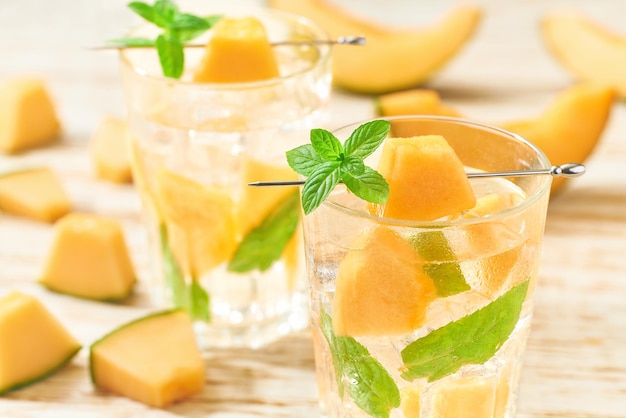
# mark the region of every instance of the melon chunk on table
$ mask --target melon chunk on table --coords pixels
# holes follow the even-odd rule
[[[39,283],[54,291],[90,299],[112,301],[124,299],[130,294],[136,281],[136,277],[121,226],[115,219],[89,214],[71,213],[55,223],[53,241]]]
[[[0,151],[8,153],[14,153],[46,145],[57,139],[61,127],[53,101],[43,80],[31,77],[17,77],[0,84]]]
[[[53,222],[65,215],[71,210],[71,203],[57,175],[51,170],[47,168],[17,170],[0,175],[0,212],[44,222]]]
[[[204,365],[201,354],[196,342],[191,320],[185,312],[173,310],[154,313],[123,325],[91,345],[89,358],[91,378],[95,386],[155,407],[164,407],[202,391],[204,384]]]
[[[0,299],[0,394],[26,386],[39,381],[53,374],[70,361],[79,350],[81,346],[65,328],[38,299],[32,296],[17,292],[12,292]]]

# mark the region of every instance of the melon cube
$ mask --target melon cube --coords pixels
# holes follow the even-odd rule
[[[196,342],[191,320],[183,311],[166,311],[149,315],[121,326],[93,344],[90,349],[90,371],[92,380],[95,386],[155,407],[164,407],[202,391],[204,383],[204,365],[201,354]]]
[[[53,241],[40,282],[51,290],[89,299],[114,301],[126,298],[130,293],[136,280],[133,267],[124,238],[121,226],[116,220],[95,215],[74,213],[64,217],[55,224]]]
[[[434,396],[433,409],[433,416],[444,418],[493,418],[494,414],[496,390],[496,378],[485,378],[469,377],[450,381],[438,388]]]
[[[267,34],[264,26],[258,19],[251,17],[234,18],[222,17],[213,29],[213,35],[207,44],[204,56],[194,74],[194,81],[199,82],[229,83],[236,82],[250,82],[279,77],[279,67],[272,47],[268,40]]]
[[[91,157],[95,172],[97,178],[117,183],[129,183],[132,179],[128,146],[128,126],[125,120],[109,116],[103,119],[90,139],[90,145]]]
[[[399,219],[422,221],[433,220],[474,207],[476,200],[462,163],[452,148],[441,135],[426,135],[407,138],[389,138],[385,141],[378,170],[389,183],[390,193],[384,208],[384,216]]]
[[[36,78],[21,77],[4,82],[0,87],[0,151],[12,153],[45,145],[56,139],[61,127],[51,98],[43,81]]]
[[[70,212],[71,204],[68,197],[55,173],[47,168],[38,168],[11,172],[0,176],[0,211],[13,215],[45,222],[53,222]]]
[[[0,298],[0,394],[37,382],[54,373],[70,361],[81,348],[80,344],[72,337],[64,327],[35,297],[18,292],[14,292]]]
[[[424,321],[427,308],[436,296],[436,290],[432,280],[422,269],[421,262],[416,253],[407,241],[387,227],[379,226],[373,229],[364,231],[350,246],[350,250],[340,264],[337,272],[335,296],[333,303],[333,327],[335,335],[348,336],[377,336],[406,334],[418,328]]]

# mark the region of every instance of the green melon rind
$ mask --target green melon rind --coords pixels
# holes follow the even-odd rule
[[[185,313],[183,309],[176,308],[178,309],[170,309],[154,312],[135,319],[120,326],[111,331],[92,343],[89,347],[89,370],[90,378],[94,386],[98,386],[93,366],[94,349],[96,349],[99,344],[105,341],[110,337],[131,328],[136,324],[156,318],[182,312]]]
[[[85,300],[89,300],[98,302],[113,303],[118,303],[123,301],[130,297],[133,293],[137,281],[136,277],[135,280],[129,287],[128,291],[122,295],[114,296],[91,297],[89,296],[78,294],[55,288],[54,286],[42,281],[37,282],[50,291],[60,294],[66,295],[77,298]]]
[[[69,363],[82,348],[82,346],[78,345],[65,358],[54,367],[40,375],[23,382],[18,383],[6,388],[0,388],[0,395],[19,389],[23,388],[32,384],[42,381],[51,376],[64,367]]]

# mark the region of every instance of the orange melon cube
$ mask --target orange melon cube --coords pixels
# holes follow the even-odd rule
[[[204,384],[204,363],[195,339],[192,323],[189,317],[183,311],[166,311],[152,314],[123,325],[94,343],[90,348],[90,371],[92,380],[95,386],[149,405],[161,408],[201,392]]]
[[[65,215],[71,210],[71,203],[56,174],[48,168],[37,168],[11,172],[0,176],[0,211],[9,214],[46,222],[53,222]]]
[[[378,170],[389,183],[390,193],[383,212],[384,216],[392,218],[421,221],[433,220],[474,207],[476,200],[462,163],[452,148],[441,135],[426,135],[408,138],[388,138],[385,142]]]
[[[428,306],[436,297],[436,290],[431,278],[423,272],[418,256],[407,241],[387,227],[380,226],[371,230],[367,230],[352,243],[349,251],[338,268],[335,295],[333,303],[333,328],[336,335],[351,336],[371,336],[400,335],[411,332],[423,323]]]
[[[496,378],[473,378],[469,377],[451,381],[438,389],[434,397],[433,416],[444,418],[494,418],[496,388]]]
[[[265,28],[259,20],[251,17],[237,18],[222,17],[213,29],[213,35],[207,44],[204,57],[197,68],[194,75],[194,81],[199,82],[229,83],[236,82],[250,82],[279,77],[279,69],[273,49],[269,42]]]
[[[55,140],[60,132],[61,126],[51,98],[43,81],[37,78],[22,77],[5,82],[0,87],[0,152],[13,153],[45,145]]]
[[[90,140],[90,145],[91,157],[95,172],[97,178],[117,183],[129,183],[132,179],[128,145],[128,126],[125,120],[112,117],[106,117],[101,122],[93,134]]]
[[[32,296],[17,292],[12,292],[0,299],[0,394],[37,382],[53,374],[70,361],[82,347],[49,310],[38,300]]]
[[[79,297],[97,300],[121,300],[129,295],[136,281],[136,277],[120,225],[116,220],[94,215],[71,213],[55,223],[55,233],[51,249],[39,282],[51,290]]]

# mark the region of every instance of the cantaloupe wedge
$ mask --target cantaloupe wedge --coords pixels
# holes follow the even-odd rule
[[[602,24],[593,20],[581,11],[569,10],[558,10],[550,13],[543,18],[541,24],[541,31],[542,37],[549,49],[562,66],[581,81],[592,81],[614,87],[622,99],[626,99],[626,33],[619,34]]]
[[[95,173],[97,178],[117,183],[129,183],[132,179],[129,154],[128,137],[128,126],[125,120],[110,116],[103,118],[98,126],[90,138],[90,148],[91,158]]]
[[[236,18],[230,17],[222,17],[212,29],[213,34],[206,47],[205,54],[194,74],[194,81],[199,82],[229,83],[236,82],[251,82],[278,77],[280,72],[272,47],[269,42],[265,28],[258,19],[251,17]]]
[[[461,4],[451,9],[438,21],[426,26],[408,29],[385,26],[357,17],[325,0],[270,0],[270,6],[308,17],[326,30],[331,38],[349,35],[364,35],[367,40],[366,46],[337,48],[333,52],[333,81],[339,86],[352,91],[364,93],[381,93],[409,88],[423,83],[459,52],[472,36],[479,24],[482,13],[480,6],[469,4]]]
[[[450,116],[459,117],[460,113],[442,102],[438,92],[431,89],[410,89],[381,95],[376,98],[375,102],[378,114],[382,116],[415,115],[427,115]]]
[[[60,369],[72,359],[82,347],[68,332],[60,322],[35,297],[17,292],[13,292],[0,298],[0,394],[23,387],[41,380],[51,375]]]
[[[44,222],[53,222],[65,215],[71,210],[71,203],[59,179],[51,169],[43,168],[11,171],[0,175],[0,212]]]
[[[350,245],[350,249],[338,268],[332,318],[333,330],[336,335],[351,336],[368,336],[401,335],[417,329],[423,322],[427,308],[437,295],[431,278],[424,273],[420,266],[420,260],[414,250],[403,238],[387,227],[379,226],[372,229],[366,230]]]
[[[434,396],[433,409],[433,415],[439,418],[494,418],[494,414],[496,387],[496,378],[486,378],[482,379],[473,377],[468,377],[450,381],[439,387]]]
[[[115,301],[124,299],[130,294],[136,281],[136,277],[121,227],[117,221],[111,218],[88,214],[72,213],[59,220],[54,227],[54,238],[39,282],[51,290],[83,298],[106,301]]]
[[[13,153],[46,145],[57,139],[61,126],[55,108],[44,81],[38,78],[26,77],[20,77],[5,81],[0,86],[0,152]]]
[[[442,136],[434,135],[426,135],[409,138],[389,138],[385,141],[378,170],[389,183],[390,193],[383,212],[384,216],[399,219],[425,221],[437,219],[473,207],[476,202],[474,194],[463,167],[462,163],[453,150]]]
[[[539,116],[529,119],[505,122],[498,124],[503,128],[520,135],[535,144],[545,153],[552,164],[558,165],[570,162],[584,162],[591,153],[600,139],[610,116],[615,99],[615,92],[611,87],[592,83],[579,83],[559,93]],[[561,178],[554,178],[552,184],[553,192],[560,187],[565,179]]]
[[[236,240],[235,209],[233,200],[228,192],[217,187],[202,184],[192,179],[180,175],[163,168],[157,172],[156,189],[156,198],[162,219],[166,222],[170,246],[178,263],[184,271],[192,277],[198,278],[204,273],[230,258],[236,248]]]
[[[108,334],[91,345],[89,360],[91,377],[95,386],[155,407],[165,407],[173,403],[201,392],[204,384],[204,364],[196,342],[191,320],[183,311],[166,311],[149,315],[126,324]]]

